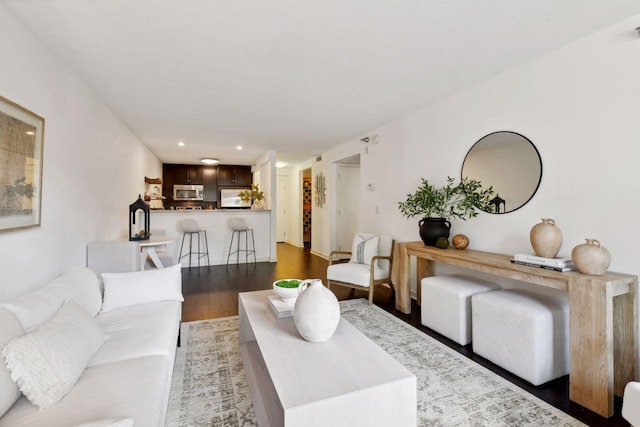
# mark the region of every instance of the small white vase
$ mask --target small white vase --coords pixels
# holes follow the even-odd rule
[[[607,270],[611,261],[611,256],[609,251],[601,245],[599,241],[594,239],[585,239],[586,243],[581,244],[574,247],[571,254],[573,262],[580,273],[591,275],[603,275]]]
[[[318,279],[311,279],[303,281],[297,289],[301,292],[296,301],[294,309],[294,323],[300,335],[306,340],[310,342],[323,342],[329,340],[333,335],[338,326],[340,319],[340,309],[338,301],[335,295],[323,285],[322,281]]]
[[[530,232],[530,239],[533,250],[537,256],[553,258],[558,254],[562,244],[562,232],[555,224],[554,220],[549,218],[542,218],[542,222],[533,226]]]

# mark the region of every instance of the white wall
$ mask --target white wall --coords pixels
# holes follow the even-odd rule
[[[422,176],[436,184],[443,184],[448,176],[459,178],[462,162],[467,151],[478,139],[494,131],[509,130],[523,134],[537,146],[543,160],[543,176],[538,192],[525,207],[505,215],[481,214],[472,220],[453,222],[452,234],[463,233],[470,237],[470,248],[508,254],[530,250],[529,231],[543,217],[554,218],[565,236],[560,255],[570,255],[571,249],[588,237],[597,238],[612,254],[611,271],[640,274],[640,252],[637,241],[640,236],[640,197],[640,175],[637,168],[640,154],[640,39],[635,30],[640,21],[637,16],[521,66],[368,133],[381,136],[378,145],[369,144],[369,153],[365,154],[365,144],[350,140],[335,151],[350,150],[357,145],[361,155],[361,191],[360,229],[393,234],[398,241],[418,241],[418,218],[404,219],[398,209],[398,203],[415,190]],[[318,251],[327,253],[329,244],[323,241]],[[365,190],[370,182],[376,185],[376,191]],[[314,229],[320,226],[314,211]],[[331,226],[326,223],[322,225],[324,232]]]
[[[144,189],[144,176],[155,177],[162,175],[162,164],[100,100],[67,68],[57,59],[27,30],[4,4],[0,3],[0,49],[2,56],[0,71],[0,91],[1,95],[45,118],[41,227],[0,233],[0,300],[37,288],[74,265],[86,265],[86,244],[91,241],[124,238],[128,232],[128,207]]]
[[[258,184],[261,191],[263,191],[265,198],[265,209],[272,209],[269,234],[270,236],[270,262],[277,262],[276,237],[276,214],[277,210],[276,189],[276,155],[275,151],[269,150],[257,160],[253,168],[258,178],[258,182],[253,182]]]

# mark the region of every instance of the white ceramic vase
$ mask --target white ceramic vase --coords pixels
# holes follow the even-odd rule
[[[605,248],[601,246],[599,241],[594,239],[585,239],[586,243],[581,244],[574,247],[571,254],[573,262],[580,273],[591,275],[603,275],[607,270],[610,264],[611,260],[610,252]]]
[[[300,292],[295,304],[294,311],[294,323],[300,335],[306,340],[310,342],[323,342],[329,340],[333,335],[338,326],[340,319],[340,309],[338,301],[335,295],[323,285],[322,281],[318,279],[310,279],[302,282],[298,288]]]
[[[533,250],[537,256],[553,258],[557,255],[562,245],[562,232],[555,224],[554,220],[549,218],[542,218],[542,222],[535,225],[530,231],[530,239]]]

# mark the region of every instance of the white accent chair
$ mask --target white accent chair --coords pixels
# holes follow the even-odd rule
[[[473,347],[474,352],[529,382],[535,386],[539,385],[569,373],[569,307],[568,298],[556,298],[524,291],[509,289],[476,294],[472,297]]]
[[[633,426],[640,427],[640,382],[632,381],[625,386],[624,393],[622,411],[622,416]]]
[[[329,256],[329,266],[327,270],[327,286],[330,290],[332,285],[344,286],[349,288],[368,291],[368,302],[370,306],[373,302],[374,289],[376,285],[388,284],[394,292],[394,288],[391,279],[391,274],[395,241],[390,235],[362,233],[358,233],[354,238],[354,243],[351,251],[332,251]],[[350,255],[350,262],[345,262],[345,255]]]

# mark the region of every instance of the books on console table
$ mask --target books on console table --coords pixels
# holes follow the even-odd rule
[[[514,260],[530,263],[543,265],[553,267],[562,268],[572,266],[574,265],[572,258],[551,258],[538,256],[531,254],[519,253],[514,255]]]
[[[288,317],[293,316],[294,306],[286,303],[278,296],[274,295],[268,295],[269,305],[276,315],[278,317]]]
[[[525,266],[541,268],[560,272],[575,271],[576,267],[572,264],[564,267],[557,267],[529,262],[519,260],[515,259],[512,259],[511,262],[512,263]]]

